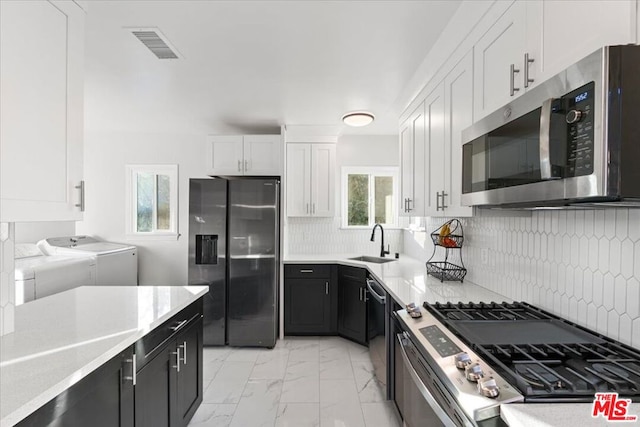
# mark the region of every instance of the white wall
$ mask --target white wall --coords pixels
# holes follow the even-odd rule
[[[206,135],[155,133],[88,132],[85,135],[85,161],[86,209],[83,221],[77,223],[76,230],[78,234],[90,234],[106,240],[137,245],[139,262],[139,284],[144,285],[182,285],[187,283],[188,226],[188,186],[189,178],[206,178]],[[178,239],[157,241],[145,240],[127,240],[125,233],[125,164],[178,164],[179,184],[178,188],[179,212],[178,225],[181,235]]]
[[[371,230],[349,230],[341,229],[341,167],[346,166],[399,166],[399,160],[398,139],[396,135],[377,135],[373,136],[355,135],[347,135],[338,138],[336,149],[336,177],[335,202],[336,210],[334,218],[288,218],[287,225],[288,243],[288,254],[341,253],[359,253],[373,255],[378,255],[380,248],[380,236],[376,236],[376,242],[370,242]],[[385,230],[385,244],[391,245],[391,253],[400,252],[402,248],[402,232],[398,230]]]
[[[15,223],[15,243],[35,243],[43,239],[51,237],[58,237],[75,235],[76,222],[68,221],[50,222],[47,221],[43,222],[21,222]]]
[[[523,300],[622,342],[640,348],[640,209],[608,209],[603,210],[551,211],[503,211],[477,210],[475,217],[461,219],[464,230],[463,260],[468,270],[466,279],[515,300]],[[428,234],[445,222],[448,218],[424,218],[426,232],[404,231],[404,251],[425,262],[434,250]]]

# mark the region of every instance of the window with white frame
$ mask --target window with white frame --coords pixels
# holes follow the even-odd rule
[[[394,167],[342,167],[342,226],[346,228],[370,227],[377,223],[393,227],[397,226],[397,204],[396,199],[398,192],[398,169]]]
[[[177,223],[178,201],[178,165],[127,165],[127,234],[137,237],[176,237],[178,233]]]

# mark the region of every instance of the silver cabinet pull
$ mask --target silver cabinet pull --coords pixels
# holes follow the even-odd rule
[[[75,207],[79,207],[81,212],[85,212],[85,182],[83,179],[78,186],[73,187],[80,190],[80,203],[76,204],[75,203]]]
[[[132,373],[129,377],[129,375],[125,375],[123,378],[126,380],[128,380],[132,381],[132,385],[135,386],[137,381],[137,377],[136,356],[135,353],[131,359],[125,359],[124,362],[127,363],[131,363],[131,367]]]
[[[515,68],[515,64],[511,64],[510,67],[510,96],[514,96],[516,91],[517,92],[521,89],[515,87],[515,74],[520,72],[520,70]]]
[[[241,166],[241,160],[238,160],[238,172],[241,172],[242,171]]]
[[[176,372],[180,372],[180,346],[178,346],[175,352],[171,352],[172,355],[176,355],[176,365],[173,365],[173,369],[174,368],[178,371]]]
[[[313,273],[314,270],[312,269],[302,269],[301,268],[300,273]]]
[[[248,170],[248,160],[245,160],[244,163],[244,171],[247,172]]]
[[[439,211],[440,209],[440,192],[436,192],[436,211]]]
[[[406,212],[410,212],[412,211],[411,204],[413,202],[411,198],[407,198],[406,201]]]
[[[314,214],[315,216],[316,210],[315,203],[313,203],[312,206],[312,214]]]
[[[309,208],[309,203],[307,203],[306,206],[306,213],[308,214],[310,213]]]
[[[182,342],[184,343],[178,346],[178,351],[181,347],[183,351],[182,358],[182,363],[185,365],[187,365],[187,355],[186,357],[187,349],[187,342],[185,341]],[[179,358],[178,362],[178,364],[180,360]]]
[[[524,88],[528,88],[531,82],[532,84],[535,80],[529,77],[529,64],[534,63],[534,59],[533,59],[529,57],[529,53],[525,53],[524,56]]]
[[[442,192],[437,192],[437,199],[436,197],[437,205],[436,209],[437,211],[441,210],[444,211],[448,206],[445,205],[445,198],[448,194],[443,190]],[[442,200],[441,204],[440,205],[440,200]]]
[[[325,294],[328,295],[329,295],[329,282],[325,282]]]
[[[176,331],[183,327],[187,322],[187,320],[184,320],[180,322],[179,321],[178,325],[170,327],[171,330],[175,332]]]

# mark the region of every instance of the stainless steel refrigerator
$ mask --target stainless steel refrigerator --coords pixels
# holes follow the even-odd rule
[[[209,285],[209,291],[204,300],[204,345],[220,345],[273,347],[276,341],[278,324],[278,300],[280,213],[280,187],[278,179],[250,178],[226,179],[190,179],[189,210],[189,252],[188,285]]]

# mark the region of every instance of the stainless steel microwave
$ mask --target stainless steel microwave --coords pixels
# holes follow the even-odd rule
[[[604,47],[517,98],[512,102],[463,131],[462,204],[472,206],[533,207],[589,206],[597,202],[601,206],[640,206],[640,46],[627,45]]]

